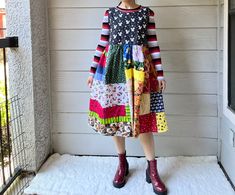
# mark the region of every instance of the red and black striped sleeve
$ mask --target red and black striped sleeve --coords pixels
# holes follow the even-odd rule
[[[149,8],[149,19],[147,27],[147,39],[149,48],[155,68],[158,74],[157,79],[159,80],[163,80],[164,78],[164,72],[163,72],[161,56],[160,48],[156,32],[155,15],[154,11],[153,10]]]
[[[89,75],[91,75],[93,78],[96,71],[97,66],[99,62],[101,55],[109,41],[110,30],[109,19],[108,21],[109,13],[108,9],[107,9],[104,14],[102,24],[102,28],[99,42],[95,51],[95,53],[93,59],[92,64],[90,68]]]

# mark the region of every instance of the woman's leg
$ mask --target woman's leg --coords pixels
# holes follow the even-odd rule
[[[155,152],[154,141],[152,132],[148,132],[150,133],[141,133],[139,136],[144,152],[147,160],[153,160],[155,157]]]
[[[155,149],[154,145],[155,145],[153,136],[152,132],[148,132],[150,133],[142,133],[139,135],[142,146],[147,160],[148,166],[146,170],[146,180],[148,183],[152,183],[154,192],[157,194],[165,195],[167,194],[167,190],[165,185],[160,178],[158,173],[157,166],[157,161],[155,158]]]
[[[113,180],[113,186],[117,188],[120,188],[124,186],[126,182],[125,176],[126,177],[128,175],[129,171],[129,165],[126,158],[125,140],[125,137],[117,136],[113,136],[113,137],[115,144],[116,149],[118,154],[119,163]]]
[[[125,152],[125,137],[117,136],[113,136],[113,140],[114,140],[117,153],[121,154]]]

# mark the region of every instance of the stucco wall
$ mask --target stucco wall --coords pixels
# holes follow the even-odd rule
[[[50,143],[50,93],[48,49],[47,30],[47,17],[46,0],[8,0],[6,6],[7,18],[6,16],[7,24],[7,36],[19,36],[19,48],[9,50],[7,55],[9,66],[9,84],[10,96],[19,95],[21,99],[23,118],[22,117],[23,130],[25,133],[25,139],[27,159],[30,164],[29,168],[35,170],[39,167],[49,153],[51,148]]]

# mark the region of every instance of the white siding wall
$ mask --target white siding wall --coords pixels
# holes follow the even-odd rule
[[[169,124],[169,132],[155,136],[156,144],[156,153],[161,156],[178,155],[217,155],[218,133],[218,89],[220,40],[219,33],[219,21],[218,16],[219,0],[141,0],[139,4],[150,6],[156,13],[156,28],[162,55],[163,66],[167,83],[167,88],[164,95],[166,112]],[[87,76],[98,41],[100,37],[102,16],[106,8],[117,5],[119,1],[102,0],[104,1],[92,0],[83,1],[79,0],[50,0],[48,9],[49,15],[50,49],[51,61],[53,128],[53,146],[55,151],[63,153],[84,154],[116,154],[114,144],[111,137],[107,137],[97,134],[87,126],[88,99],[90,90],[86,83]],[[138,139],[129,138],[126,145],[128,155],[144,155]]]

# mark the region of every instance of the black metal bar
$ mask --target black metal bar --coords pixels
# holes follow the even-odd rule
[[[26,167],[28,166],[25,157],[26,157],[23,138],[20,138],[20,136],[23,136],[23,131],[21,134],[22,126],[20,118],[21,116],[19,105],[18,107],[16,103],[17,100],[19,104],[19,99],[18,95],[14,98],[12,102],[8,99],[8,85],[7,78],[6,55],[6,48],[13,48],[18,47],[18,37],[7,37],[3,38],[0,38],[0,46],[3,50],[3,62],[4,66],[5,86],[5,98],[4,105],[1,105],[0,110],[0,146],[1,154],[0,158],[2,162],[2,170],[3,186],[0,186],[0,195],[4,194],[18,176],[23,177],[31,174],[36,175],[36,173],[31,171],[27,171]],[[16,150],[19,149],[19,151],[16,151],[16,155],[22,154],[22,160],[20,156],[17,163],[16,161],[16,165],[14,165],[14,160],[11,160],[12,155],[12,151],[13,141],[15,141],[16,146],[18,146]],[[4,148],[7,152],[8,165],[10,177],[6,179],[6,176],[4,170],[5,165],[4,164]],[[12,135],[15,134],[10,132],[10,127],[14,129],[16,134],[15,138],[19,138],[16,140],[12,140]],[[3,145],[2,134],[4,129],[6,129],[4,133],[6,136],[6,143]],[[4,118],[6,124],[2,124],[2,111],[3,107],[5,114]],[[12,172],[12,164],[15,167],[13,173]],[[10,117],[10,110],[13,110]],[[9,108],[9,103],[11,105]],[[12,117],[12,120],[9,118]],[[4,125],[5,128],[2,127]],[[23,144],[23,149],[22,147]]]
[[[16,168],[13,176],[9,178],[6,184],[2,186],[0,193],[0,195],[3,195],[8,189],[18,176],[19,177],[21,178],[26,177],[31,175],[35,176],[36,174],[36,172],[34,171],[26,171],[21,168]],[[17,195],[19,193],[18,191]]]
[[[21,130],[23,129],[22,122],[21,120],[17,120],[18,126],[21,131],[21,133],[23,133],[22,137],[21,135],[21,141],[23,149],[24,147],[23,154],[24,158],[24,162],[25,166],[27,164],[26,157],[25,143],[23,137],[25,132]],[[18,105],[17,107],[16,105],[17,115],[21,116],[22,114],[21,107],[21,103],[22,102],[18,101],[19,102]],[[18,95],[18,93],[16,96],[18,100],[20,99]]]
[[[15,37],[9,37],[1,38],[0,41],[0,48],[7,48],[18,47],[18,37],[14,36]]]
[[[17,177],[22,173],[22,169],[20,169],[16,170],[16,171],[12,177],[11,175],[10,179],[9,177],[7,183],[4,185],[3,186],[0,192],[1,194],[0,195],[3,194],[5,194],[3,193],[7,191],[7,190]]]
[[[11,163],[11,146],[10,135],[9,122],[9,118],[8,101],[8,87],[7,78],[6,61],[6,52],[4,47],[3,50],[3,55],[4,67],[5,83],[5,99],[6,105],[5,103],[6,117],[7,133],[7,140],[8,152],[9,168],[10,176],[12,176]]]
[[[3,138],[2,134],[3,136],[2,131],[2,112],[0,107],[0,146],[1,152],[0,150],[1,154],[1,163],[2,161],[1,165],[2,173],[3,184],[5,184],[6,180],[5,179],[4,164],[4,154],[3,143],[2,136]]]
[[[12,162],[14,167],[18,166],[19,165],[21,164],[17,162],[18,158],[15,158],[14,160],[13,155],[15,150],[15,154],[17,153],[18,145],[17,139],[15,143],[17,144],[12,144],[12,151],[11,150],[12,156]],[[13,139],[14,134],[16,135],[15,138],[16,140],[17,138],[17,133],[15,131],[16,131],[15,124],[14,120],[12,123],[10,123],[15,130],[11,132],[11,141],[12,143],[14,142]],[[14,103],[16,102],[11,100],[13,99],[14,101],[15,97],[14,97],[12,98],[11,99],[10,106],[11,104],[10,110],[12,111],[11,116],[12,118],[12,114],[14,118],[16,116],[14,112]]]
[[[22,146],[23,139],[21,135],[20,137],[21,133],[20,130],[17,119],[13,124],[14,124],[14,128],[16,132],[14,133],[17,133],[19,136],[18,136],[15,138],[17,139],[17,137],[18,137],[18,142],[17,140],[16,141],[16,151],[19,153],[21,153],[21,149],[22,151],[26,149],[20,146]],[[17,116],[17,108],[15,100],[14,102],[12,102],[12,112],[14,116]],[[19,160],[19,164],[21,164],[22,166],[23,162],[22,158],[15,158]],[[22,139],[21,141],[21,137],[22,138]],[[15,97],[13,98],[15,99]],[[17,150],[18,148],[18,151]]]
[[[18,95],[14,96],[16,97],[11,97],[8,102],[14,108],[10,108],[15,110],[11,113],[10,117],[14,118],[13,119],[11,123],[9,121],[9,127],[14,129],[16,134],[16,137],[22,137],[14,141],[11,137],[11,141],[13,144],[13,140],[15,143],[19,141],[23,143],[19,143],[19,144],[23,144],[23,148],[19,148],[19,149],[16,154],[20,160],[20,163],[16,165],[13,166],[17,168],[14,168],[12,176],[9,177],[4,179],[4,184],[0,186],[0,195],[1,195],[5,194],[18,176],[20,180],[21,179],[25,178],[26,176],[26,180],[21,180],[25,182],[25,185],[22,186],[22,182],[20,192],[17,188],[13,189],[16,190],[17,194],[21,194],[21,192],[26,186],[30,180],[30,176],[28,179],[27,177],[30,175],[36,175],[36,171],[28,171],[26,166],[30,165],[26,163],[26,157],[24,143],[22,128],[21,120],[19,119],[16,120],[17,116],[22,116],[20,106],[20,99]],[[0,118],[2,118],[1,111],[4,107],[4,112],[5,110],[5,104],[1,106],[0,107]],[[14,124],[15,122],[18,127],[19,125],[18,130],[14,128]],[[14,159],[10,161],[14,164]],[[18,101],[18,105],[17,106],[16,101]],[[0,122],[0,127],[2,127],[1,123]],[[3,126],[6,126],[5,122]],[[11,152],[11,157],[12,155],[12,150]],[[5,174],[5,172],[2,173]]]

